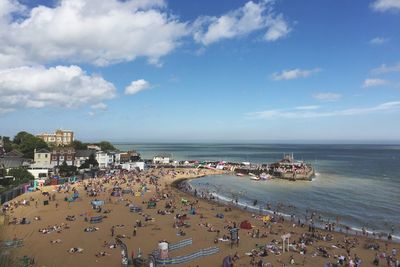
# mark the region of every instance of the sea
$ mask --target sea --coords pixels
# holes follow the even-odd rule
[[[312,181],[298,181],[294,182],[276,179],[265,181],[251,181],[248,176],[241,177],[230,175],[219,175],[202,177],[189,182],[191,186],[201,192],[213,193],[221,201],[230,202],[235,199],[242,207],[251,209],[255,212],[266,213],[268,208],[289,216],[293,215],[304,220],[313,213],[327,221],[341,225],[346,225],[355,230],[367,229],[370,233],[392,233],[395,240],[400,241],[400,145],[377,145],[303,144],[128,144],[114,144],[121,150],[129,150],[133,149],[141,153],[142,158],[150,159],[155,155],[161,153],[168,153],[176,160],[200,160],[263,163],[272,163],[281,159],[285,153],[293,153],[295,159],[304,161],[312,164],[316,170],[316,174]]]

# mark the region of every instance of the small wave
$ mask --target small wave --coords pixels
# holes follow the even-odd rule
[[[369,234],[367,235],[373,235],[375,233],[377,235],[379,235],[381,233],[388,234],[383,231],[374,231],[366,229],[365,228],[365,232]],[[354,231],[361,233],[363,232],[362,229],[356,227],[350,226],[350,228]],[[395,240],[400,241],[400,236],[394,235],[392,235],[392,239]]]
[[[250,203],[238,201],[237,206],[238,206],[245,209],[259,212],[260,210],[264,215],[265,213],[270,214],[274,214],[274,211],[262,208],[259,204],[259,206],[254,206]],[[218,199],[227,203],[233,203],[234,201],[234,199],[215,193],[212,193],[212,195]],[[276,212],[276,214],[289,218],[291,217],[291,215],[284,213],[280,212]]]

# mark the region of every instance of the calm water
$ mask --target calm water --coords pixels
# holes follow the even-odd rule
[[[388,232],[393,226],[396,235],[400,235],[400,145],[263,145],[191,144],[136,144],[132,145],[116,145],[122,150],[135,149],[141,153],[143,158],[150,158],[156,154],[163,152],[172,154],[173,158],[179,160],[188,159],[205,160],[246,161],[257,163],[267,163],[274,162],[282,158],[283,153],[293,152],[296,159],[302,159],[311,163],[315,166],[317,175],[312,182],[291,182],[279,180],[267,181],[250,181],[247,177],[225,176],[210,176],[191,181],[191,185],[201,190],[207,189],[229,200],[234,196],[239,196],[239,202],[251,206],[253,201],[257,199],[259,204],[264,207],[268,203],[275,205],[282,202],[287,206],[280,210],[288,214],[304,215],[308,211],[314,211],[334,221],[338,215],[341,222],[359,228],[365,226],[371,230]],[[286,207],[293,204],[296,208]]]

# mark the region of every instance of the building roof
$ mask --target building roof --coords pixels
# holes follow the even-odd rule
[[[13,150],[9,152],[4,155],[5,158],[21,158],[23,157],[23,153],[19,151],[15,150]]]
[[[170,158],[171,158],[172,155],[168,153],[159,153],[161,154],[157,154],[155,157]]]
[[[95,151],[93,150],[76,150],[76,152],[75,156],[78,157],[90,157],[90,155],[95,154]]]
[[[23,158],[11,157],[8,158],[4,157],[5,158],[0,158],[0,168],[2,167],[6,169],[13,168],[17,168],[23,166],[25,161],[27,160]]]
[[[36,153],[49,153],[51,152],[46,149],[42,148],[43,149],[36,150]]]

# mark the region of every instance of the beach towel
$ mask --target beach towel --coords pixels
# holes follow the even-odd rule
[[[90,223],[101,223],[103,218],[102,216],[95,216],[90,218]]]
[[[151,201],[149,202],[148,203],[147,208],[155,208],[156,206],[156,202]]]
[[[130,212],[136,212],[134,213],[142,212],[142,208],[141,207],[131,206],[130,207]]]
[[[132,190],[130,189],[123,189],[122,192],[122,194],[131,194],[132,192]]]

